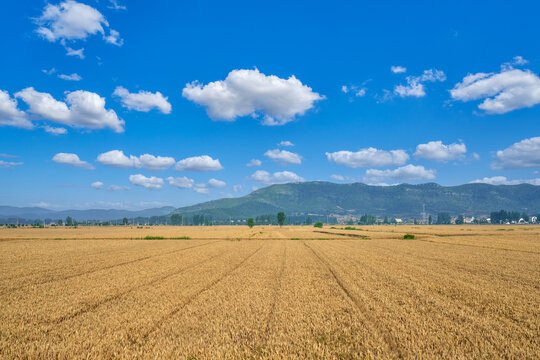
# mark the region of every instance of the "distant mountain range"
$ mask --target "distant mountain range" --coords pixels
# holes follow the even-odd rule
[[[427,213],[435,215],[439,212],[447,212],[454,216],[460,214],[472,216],[487,215],[492,211],[503,209],[534,214],[540,213],[540,187],[527,184],[509,185],[469,184],[447,187],[432,183],[416,185],[404,184],[393,186],[372,186],[360,183],[346,184],[338,184],[327,182],[305,182],[274,185],[255,191],[245,197],[215,200],[191,206],[179,208],[174,212],[190,216],[195,214],[208,215],[215,219],[240,218],[253,217],[264,214],[274,214],[282,210],[288,215],[316,214],[323,215],[356,215],[369,214],[380,216],[411,218],[419,218],[424,206]]]
[[[372,186],[360,183],[346,184],[339,184],[327,182],[305,182],[274,185],[260,189],[242,197],[221,199],[180,208],[164,207],[135,211],[109,209],[71,210],[56,211],[37,207],[22,207],[0,206],[0,220],[12,218],[31,219],[64,219],[68,216],[79,222],[89,220],[105,221],[126,218],[147,218],[178,213],[189,217],[195,215],[207,215],[216,220],[236,219],[276,213],[282,211],[291,216],[361,215],[366,214],[405,218],[420,218],[424,206],[427,214],[435,215],[439,212],[447,212],[453,215],[481,216],[501,209],[524,212],[530,215],[540,214],[540,187],[527,184],[507,185],[469,184],[447,187],[432,183],[416,185],[404,184],[393,186]]]
[[[167,215],[174,211],[175,207],[166,207],[154,208],[137,211],[106,209],[71,210],[56,211],[38,207],[22,207],[0,206],[0,219],[18,218],[25,219],[37,219],[42,220],[47,218],[52,219],[64,219],[68,216],[79,222],[90,220],[105,221],[122,219],[125,217],[130,218],[158,216]]]

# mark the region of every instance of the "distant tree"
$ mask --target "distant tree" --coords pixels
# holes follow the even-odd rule
[[[73,219],[69,216],[67,216],[65,222],[67,227],[68,226],[73,226]]]
[[[256,224],[255,223],[254,219],[250,217],[250,218],[247,219],[247,224],[249,228],[254,228],[252,227]]]
[[[525,222],[529,222],[529,216],[525,213],[524,212],[521,216]]]
[[[415,217],[413,220],[413,224],[416,225],[418,224],[417,220]]]
[[[464,219],[463,215],[460,215],[456,218],[455,223],[457,225],[465,224],[464,223]]]
[[[174,225],[182,225],[182,219],[183,221],[182,215],[176,213],[171,215],[171,224]]]
[[[277,222],[280,227],[283,226],[284,223],[286,219],[286,217],[284,212],[278,212],[277,215]]]
[[[307,225],[311,225],[313,222],[312,218],[308,216],[305,220],[305,224]]]
[[[445,212],[439,212],[437,218],[437,224],[451,224],[451,219],[450,214],[449,214]]]
[[[432,217],[433,216],[429,215],[428,220],[429,225],[433,224],[432,223]]]
[[[60,226],[64,225],[63,224],[63,220],[62,219],[58,219],[60,220],[57,220],[57,224]]]
[[[323,223],[319,221],[315,223],[314,226],[314,227],[318,228],[322,228],[323,227]]]
[[[389,221],[388,216],[385,216],[383,222],[383,224],[389,224]]]
[[[354,225],[354,220],[350,219],[346,221],[346,225]]]
[[[129,221],[127,217],[124,217],[122,221],[122,222],[125,227],[126,224],[127,226]]]

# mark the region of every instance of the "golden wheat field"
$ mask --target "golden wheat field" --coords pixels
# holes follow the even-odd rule
[[[58,359],[141,359],[301,359],[428,358],[540,359],[540,226],[366,226],[346,231],[342,225],[334,228],[256,226],[252,227],[97,227],[24,229],[0,229],[0,354],[1,358]],[[415,234],[415,240],[402,240],[405,233]]]

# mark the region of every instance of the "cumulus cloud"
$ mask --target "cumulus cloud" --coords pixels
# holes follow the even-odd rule
[[[532,107],[540,102],[540,78],[534,73],[529,70],[514,69],[512,66],[503,69],[498,73],[483,73],[469,74],[463,78],[462,82],[456,84],[450,92],[452,99],[465,102],[484,99],[477,107],[489,114],[503,114],[518,109]]]
[[[208,195],[210,193],[210,189],[215,188],[222,188],[226,187],[226,183],[223,181],[212,178],[205,184],[198,184],[194,185],[193,190],[199,193]]]
[[[366,172],[363,179],[367,183],[379,183],[385,180],[407,181],[412,180],[427,180],[435,178],[435,171],[430,169],[426,169],[422,166],[417,166],[409,164],[408,165],[391,170],[389,169],[385,170],[369,169]]]
[[[104,183],[100,181],[95,181],[97,182],[93,182],[90,186],[95,189],[102,189],[104,185]]]
[[[29,105],[29,112],[43,119],[73,127],[93,129],[100,129],[108,127],[119,133],[124,131],[124,121],[118,118],[114,111],[105,109],[105,99],[95,93],[79,90],[67,93],[65,102],[58,101],[49,94],[36,91],[32,86],[14,94],[16,98],[20,98]]]
[[[129,109],[144,112],[148,112],[154,108],[165,114],[169,114],[172,108],[170,103],[168,102],[168,98],[163,96],[160,92],[152,93],[151,92],[142,90],[137,93],[131,93],[123,87],[117,86],[113,94],[121,99],[123,106]]]
[[[167,180],[169,183],[169,185],[183,189],[192,188],[194,184],[194,180],[186,177],[182,177],[168,177]]]
[[[282,125],[291,121],[297,116],[301,116],[308,110],[314,107],[315,102],[325,98],[313,91],[294,76],[284,79],[271,75],[267,76],[256,69],[253,70],[234,70],[230,72],[225,80],[211,82],[206,85],[195,82],[187,84],[182,93],[184,97],[200,105],[204,106],[209,117],[214,120],[234,121],[238,117],[263,114],[263,125]]]
[[[254,181],[266,184],[278,184],[296,182],[304,182],[305,180],[297,174],[288,171],[278,172],[271,174],[269,172],[262,170],[258,170],[251,175],[250,179]]]
[[[208,186],[211,188],[222,188],[226,187],[226,183],[223,181],[212,178],[208,182]]]
[[[483,183],[493,185],[514,185],[523,184],[540,185],[540,178],[520,180],[509,180],[504,176],[495,176],[493,177],[484,177],[483,179],[479,179],[471,181],[470,183]]]
[[[0,168],[11,168],[17,166],[23,165],[23,162],[10,162],[2,160],[0,160]]]
[[[260,160],[256,159],[252,159],[245,165],[248,167],[257,166],[261,166],[262,162]]]
[[[137,186],[141,186],[148,189],[161,189],[163,186],[164,182],[162,178],[154,177],[156,176],[147,177],[141,174],[138,174],[134,175],[130,175],[129,177],[129,181],[133,184]]]
[[[47,4],[43,10],[42,15],[34,20],[38,26],[36,32],[42,37],[51,42],[60,41],[64,46],[67,41],[85,40],[92,35],[101,34],[105,41],[117,45],[121,45],[121,40],[118,32],[114,30],[110,30],[107,36],[105,30],[109,28],[109,24],[103,15],[96,9],[88,5],[71,0],[66,0],[57,5]]]
[[[17,100],[10,97],[9,92],[0,89],[0,126],[11,126],[23,128],[28,129],[32,129],[34,126],[30,120],[28,120],[27,116],[24,111],[19,110],[17,104]]]
[[[194,191],[201,194],[206,194],[207,196],[210,192],[208,187],[207,184],[196,184],[193,188]]]
[[[215,171],[223,169],[222,165],[220,163],[219,159],[214,159],[207,155],[200,156],[192,157],[178,161],[175,166],[175,170],[180,171],[195,171],[200,172],[211,171]]]
[[[278,146],[282,146],[291,147],[295,145],[292,142],[288,141],[281,141],[278,145]]]
[[[345,177],[341,175],[336,174],[332,174],[330,177],[335,180],[342,181],[346,180],[345,179]]]
[[[353,168],[362,167],[379,167],[403,165],[409,158],[409,155],[403,150],[393,150],[389,151],[381,150],[371,147],[362,149],[356,152],[346,151],[340,151],[326,154],[328,161],[333,162]]]
[[[58,127],[52,127],[47,125],[43,126],[43,127],[46,132],[53,135],[60,135],[67,134],[68,131],[64,128]]]
[[[77,154],[71,153],[58,153],[51,159],[55,162],[68,165],[85,169],[88,169],[93,170],[94,168],[91,164],[85,161],[80,160],[79,156]]]
[[[540,137],[535,137],[529,138],[516,143],[505,149],[497,151],[495,160],[492,164],[492,168],[497,169],[508,169],[531,168],[535,168],[540,167]]]
[[[406,67],[398,66],[391,66],[391,72],[393,72],[395,74],[401,73],[405,73],[407,71]]]
[[[272,149],[274,150],[268,150],[264,155],[273,160],[280,163],[285,164],[301,164],[302,160],[302,156],[298,154],[284,150],[276,149]]]
[[[104,40],[108,43],[118,46],[122,46],[123,44],[123,40],[120,36],[119,32],[115,30],[111,29],[108,36],[104,36]]]
[[[119,150],[112,150],[101,154],[97,156],[97,161],[105,165],[122,168],[144,168],[150,170],[164,170],[170,167],[175,163],[175,159],[171,157],[156,156],[148,154],[144,154],[138,157],[131,155],[129,157],[125,155],[123,151]]]
[[[425,144],[419,144],[416,148],[416,152],[413,154],[417,157],[438,161],[444,162],[452,160],[463,157],[467,151],[465,144],[461,143],[453,143],[448,145],[444,145],[441,141],[431,141]]]
[[[74,73],[70,75],[62,74],[60,74],[59,73],[58,78],[69,81],[78,81],[82,80],[82,77],[76,73]]]
[[[406,78],[407,82],[407,85],[398,85],[394,87],[394,93],[402,97],[406,97],[410,96],[417,97],[421,97],[426,96],[424,82],[434,82],[438,81],[441,82],[446,80],[446,76],[444,72],[440,70],[434,69],[430,69],[424,71],[422,75],[418,76],[409,76]]]

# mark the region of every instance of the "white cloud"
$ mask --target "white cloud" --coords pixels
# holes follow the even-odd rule
[[[0,153],[0,157],[7,158],[17,158],[20,156],[8,154],[4,153]]]
[[[118,1],[116,0],[109,0],[110,4],[108,7],[108,8],[116,10],[127,10],[127,7],[123,5],[118,4]]]
[[[407,76],[407,85],[399,85],[394,87],[394,93],[402,97],[412,96],[417,97],[422,97],[426,95],[425,91],[424,82],[432,82],[439,81],[441,82],[446,80],[446,76],[444,72],[440,70],[434,69],[430,69],[424,71],[422,75],[418,76]]]
[[[43,126],[43,127],[46,132],[53,135],[60,135],[67,134],[68,131],[64,128],[58,127],[52,127],[47,125]]]
[[[409,155],[403,150],[393,150],[389,151],[381,150],[371,147],[362,149],[356,152],[346,151],[340,151],[326,154],[328,161],[335,162],[352,168],[363,167],[380,167],[402,165],[409,159]]]
[[[332,179],[340,181],[344,181],[345,180],[344,176],[336,174],[334,174],[330,176]]]
[[[199,172],[210,171],[215,171],[223,169],[222,165],[220,163],[219,159],[213,159],[207,155],[200,156],[192,157],[181,160],[176,163],[175,170],[180,171],[195,171]]]
[[[505,149],[497,151],[495,160],[492,165],[492,168],[497,169],[508,169],[531,168],[535,168],[540,167],[540,137],[535,137],[529,138],[516,143]]]
[[[45,7],[41,16],[35,20],[39,27],[35,30],[39,35],[51,42],[60,41],[64,46],[67,41],[85,40],[92,35],[101,34],[106,42],[121,46],[122,42],[117,31],[110,29],[108,35],[105,34],[105,28],[109,28],[109,24],[103,15],[96,9],[88,5],[71,0],[67,0],[57,5],[47,4]],[[70,48],[67,48],[69,54]]]
[[[523,184],[540,185],[540,178],[521,180],[509,180],[505,177],[503,176],[496,176],[492,177],[486,177],[482,179],[479,179],[471,181],[470,183],[482,183],[494,185],[514,185]]]
[[[81,48],[77,50],[70,47],[66,47],[66,55],[69,56],[76,56],[80,58],[80,59],[84,59],[85,57],[84,52],[84,48]]]
[[[126,191],[131,189],[127,186],[125,186],[113,185],[115,184],[111,185],[106,189],[109,191]]]
[[[504,70],[509,70],[513,69],[514,66],[520,66],[529,63],[529,61],[525,59],[521,56],[515,56],[510,62],[506,62],[501,65],[501,69]]]
[[[222,188],[226,187],[226,183],[223,181],[212,178],[208,182],[208,187],[213,188]]]
[[[379,183],[386,179],[393,180],[401,181],[416,180],[420,180],[435,179],[435,171],[430,169],[426,169],[422,166],[417,166],[409,164],[405,166],[397,168],[393,170],[387,169],[388,170],[367,169],[363,179],[366,183]]]
[[[70,75],[62,74],[60,74],[59,73],[58,78],[69,81],[78,81],[82,80],[82,77],[76,73],[74,73]]]
[[[347,93],[345,94],[352,93],[357,97],[362,97],[366,95],[367,90],[368,89],[364,87],[360,87],[353,85],[349,86],[343,85],[341,88],[342,92]]]
[[[302,156],[298,154],[284,150],[276,149],[272,149],[274,150],[268,150],[264,155],[273,160],[284,164],[301,164],[302,160]]]
[[[55,162],[68,165],[85,169],[88,169],[93,170],[94,168],[91,164],[85,161],[80,160],[79,156],[75,154],[71,153],[58,153],[51,159]]]
[[[33,87],[29,87],[15,94],[16,97],[21,98],[30,106],[28,111],[44,119],[73,127],[95,129],[100,129],[108,127],[119,133],[124,131],[124,121],[118,118],[114,111],[105,109],[105,99],[95,93],[79,90],[67,93],[65,103],[54,99],[50,94],[36,91]]]
[[[277,184],[295,182],[304,182],[305,180],[301,177],[294,173],[289,171],[277,172],[271,174],[266,171],[262,170],[258,170],[251,175],[250,179],[254,181],[259,182],[266,184]]]
[[[314,106],[314,102],[325,98],[314,91],[309,87],[302,84],[296,77],[292,76],[287,79],[282,79],[273,75],[267,76],[255,69],[253,70],[234,70],[230,72],[225,80],[212,82],[205,85],[195,82],[186,85],[182,93],[184,97],[206,108],[208,116],[214,120],[234,121],[238,117],[260,114],[264,115],[263,125],[282,125],[291,121],[297,116],[302,115]]]
[[[282,141],[277,145],[280,146],[284,146],[291,147],[295,145],[292,142],[288,141]]]
[[[138,157],[133,155],[127,156],[120,150],[112,150],[101,154],[97,156],[97,161],[105,165],[122,168],[144,168],[150,170],[164,170],[170,167],[175,163],[175,159],[171,157],[156,156],[148,154],[144,154]]]
[[[11,168],[11,167],[23,165],[23,162],[9,162],[2,160],[0,160],[0,168]]]
[[[467,152],[466,145],[462,143],[453,143],[448,145],[444,145],[441,141],[431,141],[425,144],[419,144],[416,148],[416,152],[413,154],[417,157],[438,161],[446,162],[458,158],[462,158],[465,154]]]
[[[51,75],[57,72],[58,71],[54,68],[52,68],[49,70],[43,69],[42,72],[47,75]]]
[[[168,115],[171,111],[171,105],[168,101],[168,98],[163,96],[160,92],[152,93],[151,92],[142,90],[137,93],[129,93],[129,91],[123,87],[117,86],[113,94],[121,99],[123,106],[129,109],[144,112],[148,112],[154,108],[158,109],[163,113]]]
[[[169,185],[184,189],[191,188],[192,188],[194,184],[194,180],[186,177],[185,176],[183,177],[168,177],[167,180],[169,183]]]
[[[120,36],[119,32],[115,30],[111,29],[108,36],[104,36],[104,40],[108,43],[118,46],[122,46],[123,44],[123,40]]]
[[[163,186],[164,182],[162,178],[154,177],[156,176],[147,177],[141,174],[138,174],[134,175],[130,175],[129,177],[129,181],[133,184],[135,185],[144,187],[148,189],[161,189]]]
[[[251,159],[249,163],[246,164],[247,167],[257,166],[261,166],[262,162],[260,160],[256,159]]]
[[[90,186],[95,189],[102,189],[104,185],[104,183],[100,181],[95,181],[97,182],[93,182]]]
[[[455,100],[466,102],[475,100],[484,99],[477,107],[489,114],[503,114],[518,109],[530,107],[540,103],[540,78],[534,73],[529,70],[521,70],[510,67],[502,70],[500,73],[485,73],[469,74],[463,78],[462,82],[457,84],[450,91],[451,97]]]
[[[241,184],[238,184],[233,186],[233,191],[235,192],[239,192],[243,190],[244,188],[245,187]]]
[[[208,187],[207,184],[196,184],[193,188],[194,191],[201,194],[206,194],[207,196],[210,192]]]
[[[148,154],[144,154],[139,157],[141,167],[145,168],[149,170],[164,170],[170,167],[175,164],[175,159],[171,157],[156,156]]]
[[[393,72],[395,74],[401,73],[405,73],[407,71],[406,67],[398,66],[391,66],[391,72]]]
[[[26,114],[22,111],[18,109],[17,104],[17,100],[10,97],[9,93],[6,91],[0,90],[0,126],[11,126],[23,128],[27,129],[31,129],[34,127],[32,123],[28,119]]]

